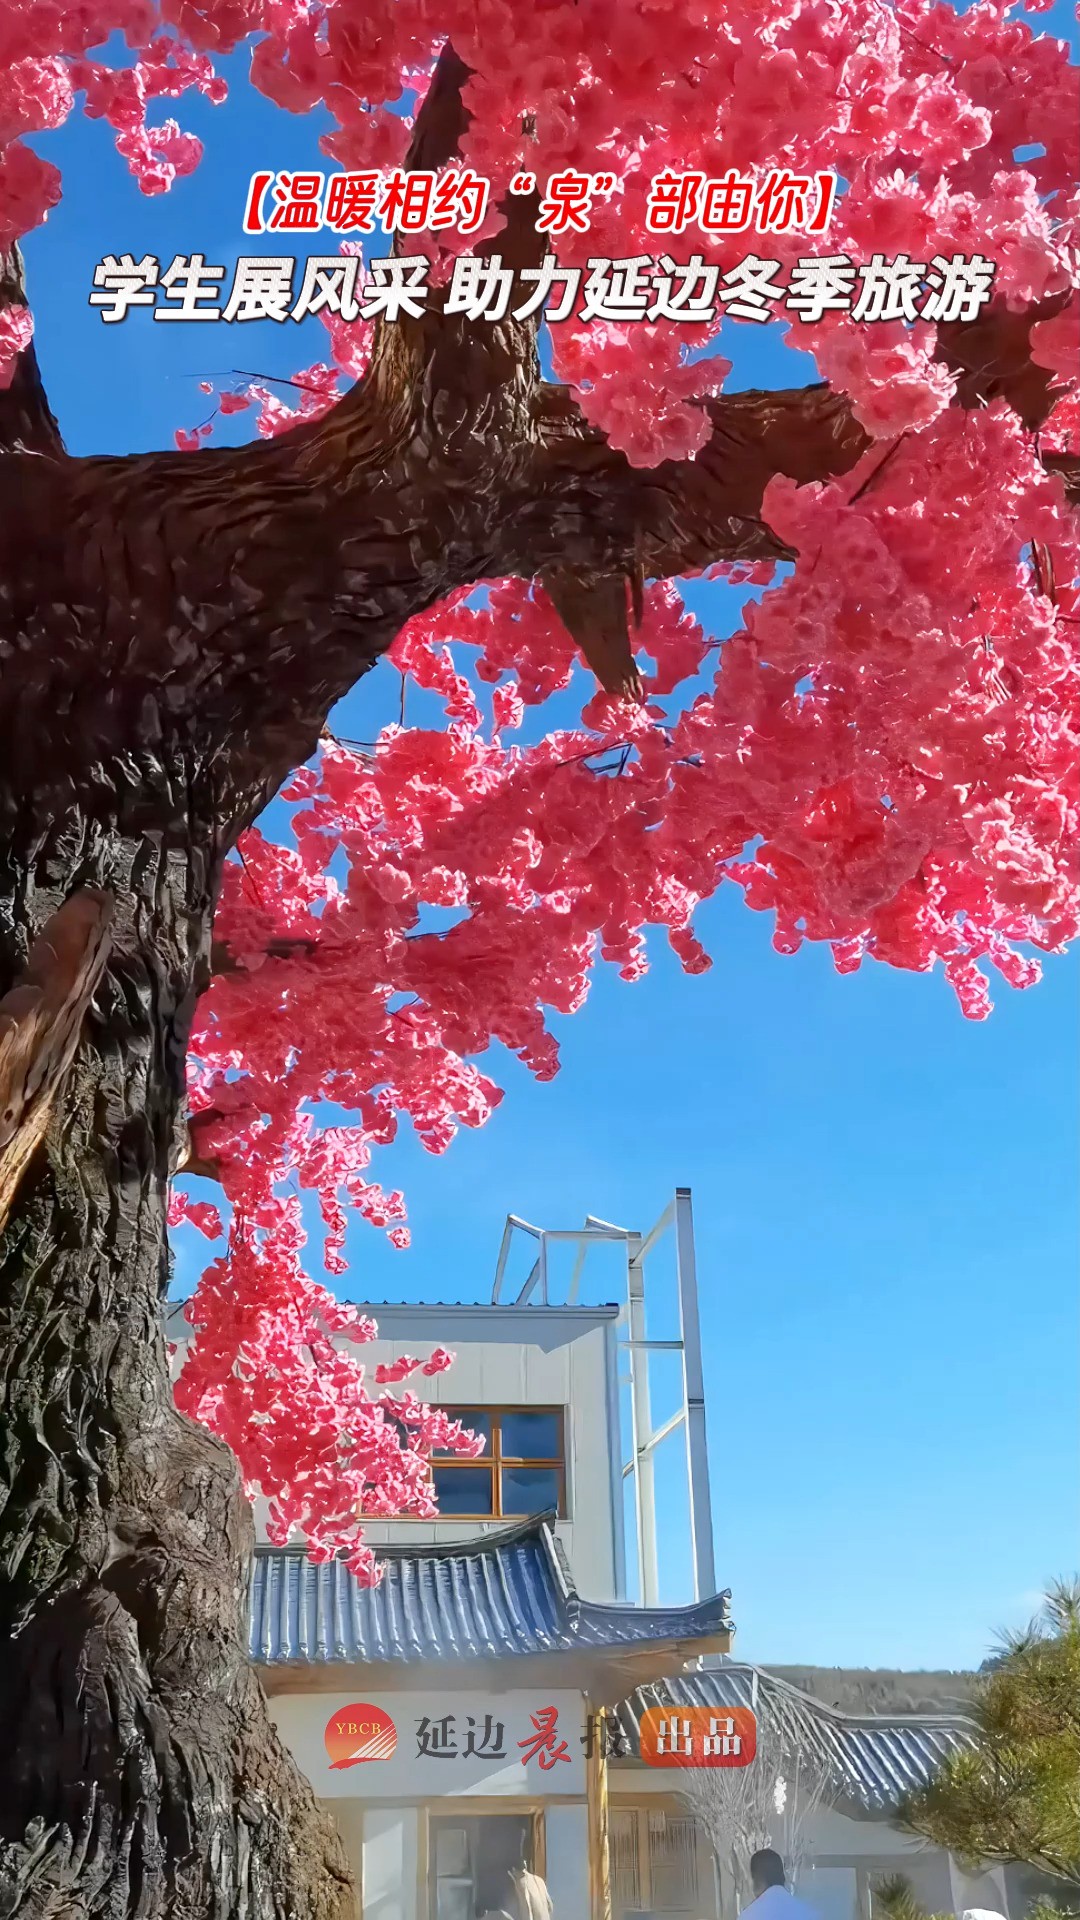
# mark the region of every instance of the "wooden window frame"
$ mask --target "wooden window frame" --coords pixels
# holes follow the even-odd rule
[[[479,1456],[440,1455],[431,1459],[431,1469],[455,1471],[484,1466],[490,1467],[492,1480],[492,1505],[491,1512],[440,1514],[436,1517],[451,1522],[478,1522],[496,1519],[520,1520],[529,1516],[503,1513],[502,1468],[543,1469],[556,1472],[558,1487],[557,1517],[566,1519],[566,1408],[560,1405],[485,1404],[471,1403],[463,1406],[447,1405],[440,1409],[467,1427],[469,1413],[485,1416],[492,1426],[489,1449]],[[502,1453],[502,1422],[504,1417],[531,1414],[553,1415],[558,1421],[559,1457],[522,1457]]]
[[[544,1800],[509,1794],[496,1797],[475,1796],[455,1797],[423,1802],[418,1806],[417,1913],[421,1920],[434,1920],[437,1891],[432,1825],[435,1820],[471,1819],[487,1815],[502,1816],[519,1815],[531,1820],[533,1869],[543,1881],[547,1878],[546,1813],[548,1806],[571,1803],[555,1795]]]

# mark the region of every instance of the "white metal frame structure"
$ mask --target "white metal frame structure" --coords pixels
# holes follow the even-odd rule
[[[622,1478],[634,1476],[638,1568],[643,1606],[659,1605],[654,1456],[656,1448],[679,1427],[684,1428],[695,1599],[710,1597],[716,1589],[694,1230],[690,1189],[681,1187],[650,1231],[643,1235],[588,1215],[582,1228],[555,1230],[539,1228],[515,1215],[508,1215],[497,1264],[491,1303],[502,1304],[506,1269],[515,1233],[531,1237],[538,1244],[537,1257],[513,1305],[550,1305],[548,1249],[555,1243],[576,1243],[577,1252],[565,1304],[577,1304],[584,1263],[591,1245],[607,1242],[626,1247],[626,1296],[619,1316],[619,1348],[627,1353],[633,1446],[631,1459],[622,1469]],[[670,1229],[674,1229],[680,1338],[666,1341],[646,1337],[646,1260]],[[682,1404],[673,1416],[656,1429],[652,1423],[648,1357],[659,1350],[681,1354]]]

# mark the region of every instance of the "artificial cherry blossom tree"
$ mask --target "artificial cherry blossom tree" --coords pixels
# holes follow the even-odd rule
[[[0,6],[0,805],[0,1364],[5,1419],[0,1448],[0,1914],[191,1919],[347,1915],[354,1900],[340,1845],[271,1729],[243,1645],[252,1526],[243,1486],[270,1494],[275,1526],[375,1577],[357,1515],[430,1510],[425,1461],[433,1445],[472,1445],[409,1390],[412,1362],[368,1383],[360,1362],[370,1325],[305,1273],[299,1187],[319,1197],[330,1273],[340,1271],[347,1207],[401,1239],[404,1202],[369,1179],[371,1156],[405,1114],[434,1151],[499,1097],[472,1062],[495,1037],[544,1077],[557,1066],[542,1010],[580,1007],[597,953],[632,979],[645,967],[642,927],[661,924],[690,972],[709,964],[691,928],[695,906],[726,880],[772,917],[780,950],[826,940],[842,972],[869,961],[946,974],[969,1016],[986,1013],[986,963],[1021,987],[1077,930],[1077,108],[1067,51],[997,0],[957,13],[924,0],[448,0],[89,0]],[[251,82],[291,111],[331,110],[327,156],[344,168],[467,164],[495,182],[494,212],[469,245],[525,274],[549,247],[513,175],[606,170],[618,183],[588,232],[555,242],[564,263],[656,251],[643,225],[648,182],[663,172],[835,168],[844,185],[827,237],[771,236],[782,267],[808,252],[926,259],[980,251],[996,263],[995,303],[975,320],[857,323],[835,311],[791,326],[824,383],[785,392],[728,394],[711,324],[552,325],[553,381],[541,377],[538,321],[471,322],[442,310],[374,328],[330,322],[330,361],[305,373],[295,413],[258,390],[221,395],[221,411],[258,406],[258,436],[234,450],[181,431],[175,452],[68,458],[40,382],[18,242],[61,200],[57,172],[24,141],[81,109],[106,119],[144,191],[160,192],[199,161],[198,143],[147,113],[191,87],[221,100],[214,59],[252,38]],[[388,728],[369,750],[326,733],[330,709],[389,648],[403,672],[444,700],[445,729]],[[197,1337],[173,1399],[162,1327],[170,1220],[222,1238],[189,1310]],[[671,581],[709,569],[764,591],[717,654]],[[524,711],[566,685],[581,654],[597,676],[578,727],[516,747]],[[292,811],[290,844],[271,845],[253,823],[282,789]],[[726,270],[749,249],[733,234],[692,245]],[[425,906],[458,910],[448,933],[424,931]],[[431,248],[440,285],[454,242]],[[414,89],[415,119],[388,109]]]

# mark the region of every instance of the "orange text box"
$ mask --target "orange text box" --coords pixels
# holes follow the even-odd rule
[[[691,1768],[710,1767],[741,1767],[752,1763],[756,1753],[756,1717],[750,1708],[720,1709],[694,1706],[672,1707],[646,1709],[641,1722],[640,1752],[642,1760],[651,1766]]]

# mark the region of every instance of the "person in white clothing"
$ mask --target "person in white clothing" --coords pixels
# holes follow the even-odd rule
[[[553,1904],[550,1894],[543,1880],[524,1864],[514,1875],[520,1920],[552,1920]]]
[[[779,1854],[769,1848],[754,1853],[749,1864],[750,1875],[754,1898],[742,1911],[742,1920],[771,1920],[817,1920],[814,1909],[790,1893],[785,1884],[785,1870]]]

